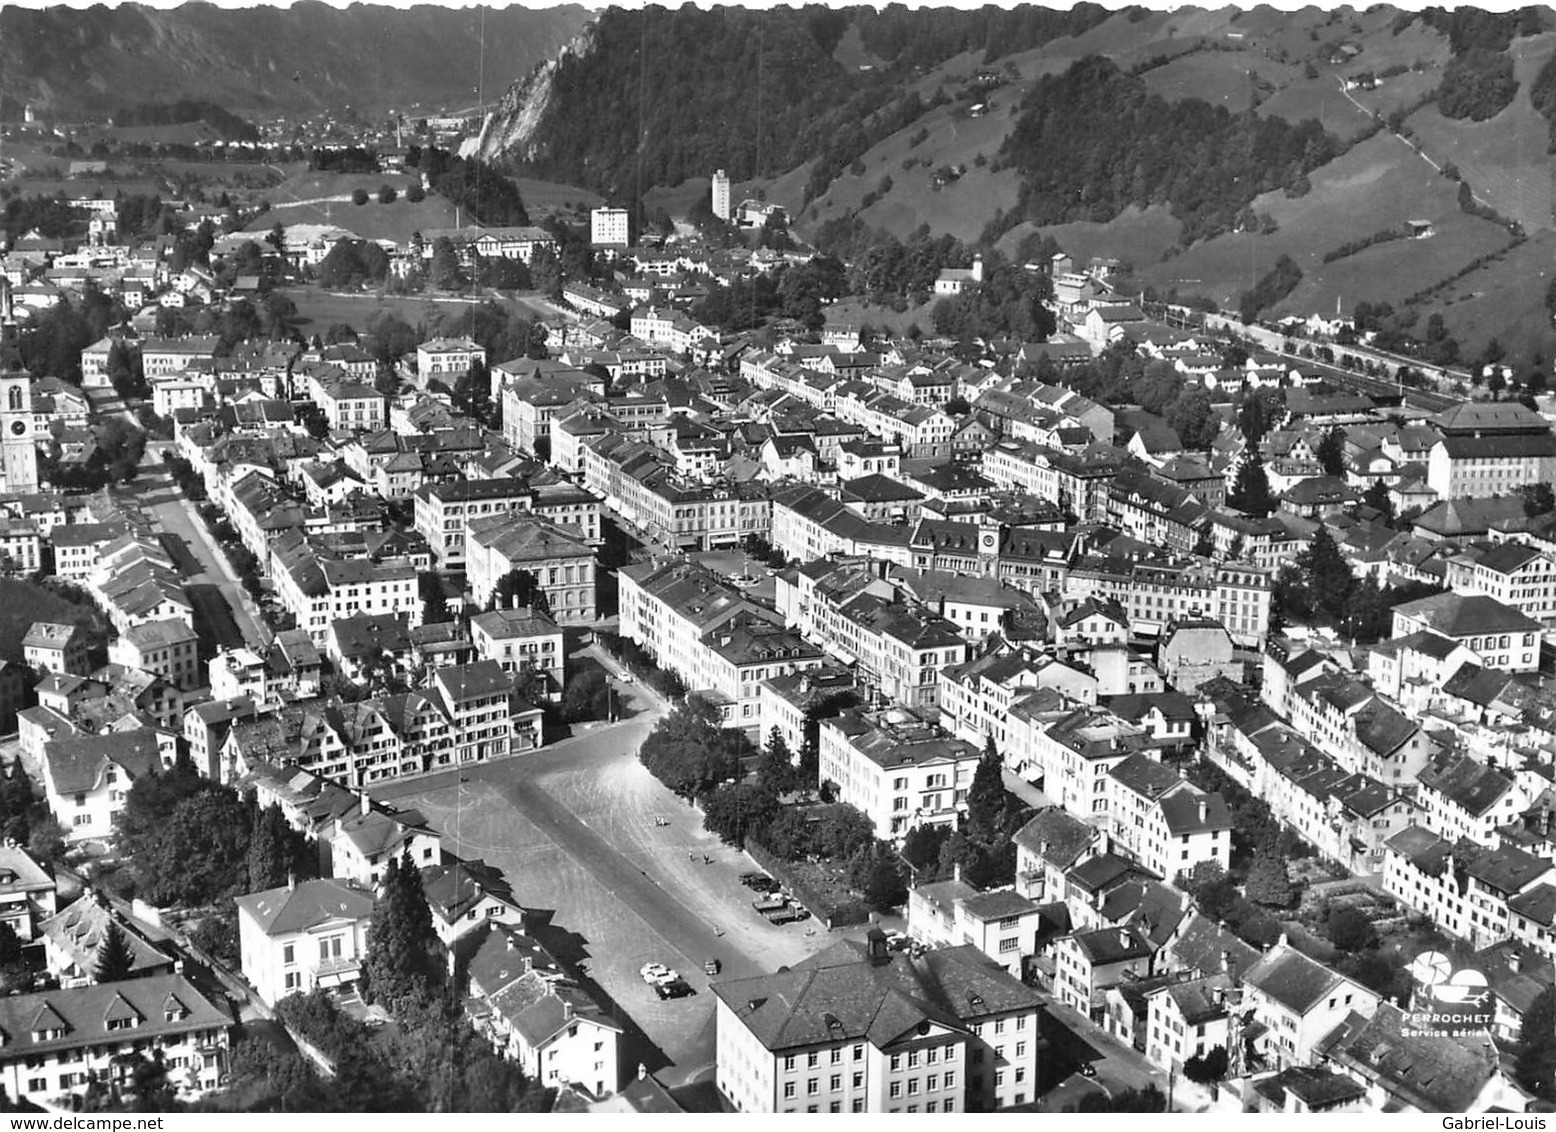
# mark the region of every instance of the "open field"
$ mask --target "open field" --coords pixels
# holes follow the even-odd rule
[[[1077,264],[1083,264],[1093,257],[1116,257],[1138,267],[1161,261],[1171,248],[1176,247],[1181,233],[1181,224],[1165,206],[1154,206],[1143,211],[1131,207],[1109,223],[1077,222],[1054,226],[1040,230],[1052,235]],[[1023,223],[1002,238],[998,246],[1011,255],[1026,234],[1033,230],[1033,225]]]
[[[557,213],[566,214],[602,206],[605,202],[603,197],[585,188],[549,181],[521,177],[515,179],[526,207],[535,221],[542,216]]]
[[[1439,297],[1446,326],[1459,341],[1464,352],[1474,357],[1493,336],[1513,356],[1531,357],[1537,349],[1547,361],[1556,355],[1556,331],[1544,303],[1556,260],[1556,234],[1549,231],[1539,233],[1498,262],[1458,280]]]
[[[270,190],[266,198],[278,207],[290,202],[339,197],[349,198],[353,191],[360,188],[372,194],[385,183],[400,192],[419,182],[419,175],[408,173],[366,173],[360,174],[302,169],[295,172]]]
[[[389,205],[380,204],[375,196],[363,205],[354,205],[349,199],[317,204],[276,204],[270,210],[255,217],[246,230],[257,233],[268,232],[276,223],[330,225],[344,228],[367,240],[390,240],[398,244],[408,241],[415,232],[436,228],[453,227],[471,222],[468,214],[458,215],[452,202],[438,194],[430,194],[421,201],[413,203],[401,196]]]
[[[1461,217],[1456,200],[1456,185],[1436,173],[1393,136],[1379,133],[1311,175],[1311,191],[1297,199],[1278,191],[1256,199],[1254,209],[1271,215],[1279,229],[1271,235],[1227,234],[1196,245],[1178,257],[1144,268],[1142,278],[1165,289],[1183,278],[1205,281],[1195,288],[1224,303],[1229,302],[1271,268],[1280,255],[1289,254],[1305,271],[1320,271],[1322,254],[1345,243],[1400,226],[1410,219],[1423,219],[1447,227]],[[1414,273],[1412,291],[1450,273],[1453,267],[1432,276],[1435,265]],[[1489,225],[1483,252],[1498,247],[1495,225]],[[1424,254],[1439,255],[1420,241]],[[1395,149],[1405,152],[1407,160],[1401,161]]]
[[[1461,213],[1441,221],[1434,236],[1423,240],[1403,239],[1377,244],[1354,255],[1326,264],[1302,265],[1306,275],[1293,294],[1273,309],[1276,315],[1334,311],[1337,301],[1349,313],[1358,299],[1395,304],[1433,282],[1450,276],[1476,258],[1509,243],[1507,233],[1494,223]],[[1500,275],[1506,271],[1493,268],[1490,273]]]
[[[1279,88],[1300,77],[1300,68],[1270,59],[1258,52],[1207,50],[1185,54],[1144,74],[1147,88],[1169,100],[1197,98],[1237,113],[1247,109],[1256,93],[1252,75]]]
[[[1482,123],[1446,119],[1431,105],[1411,116],[1408,123],[1422,140],[1424,151],[1440,164],[1454,162],[1479,197],[1507,218],[1518,221],[1530,233],[1556,227],[1553,217],[1553,185],[1547,150],[1550,126],[1529,101],[1528,88],[1535,74],[1556,48],[1556,32],[1514,41],[1510,49],[1521,88],[1511,104],[1496,116]]]
[[[915,323],[926,336],[933,333],[933,299],[920,306],[911,306],[899,313],[890,308],[870,303],[859,297],[849,297],[823,308],[827,325],[862,326],[867,325],[896,334],[904,334]]]
[[[1313,118],[1327,131],[1343,142],[1349,142],[1373,126],[1370,117],[1347,99],[1333,75],[1323,75],[1313,80],[1299,79],[1270,97],[1258,107],[1258,114],[1268,117],[1282,117],[1294,123]]]
[[[422,295],[380,295],[376,293],[350,294],[326,291],[311,287],[282,288],[280,292],[297,304],[300,323],[305,333],[319,332],[339,321],[362,331],[371,316],[379,311],[394,314],[414,327],[421,323],[431,327],[437,320],[453,318],[470,306],[490,299],[490,293],[466,299],[443,297],[433,298]],[[500,304],[529,314],[510,300],[500,300]]]

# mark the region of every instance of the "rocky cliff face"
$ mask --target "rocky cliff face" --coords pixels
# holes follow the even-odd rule
[[[300,0],[288,7],[269,4],[238,8],[191,2],[163,10],[133,3],[85,8],[0,6],[0,101],[15,108],[28,103],[57,118],[102,117],[130,104],[204,98],[239,114],[305,113],[349,107],[362,114],[464,107],[473,103],[475,77],[482,68],[489,89],[498,90],[557,52],[594,15],[575,3],[540,9],[516,5],[481,10],[422,4],[409,7],[356,3],[341,9],[314,0]]]
[[[554,102],[556,75],[569,61],[589,55],[597,43],[597,21],[592,19],[552,58],[536,66],[530,74],[512,85],[489,113],[477,138],[465,140],[461,148],[461,156],[476,155],[488,160],[507,158],[528,162],[538,156],[534,139],[537,129]]]

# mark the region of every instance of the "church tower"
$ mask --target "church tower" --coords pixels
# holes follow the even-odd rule
[[[13,310],[9,281],[0,276],[0,472],[3,476],[3,490],[7,493],[36,493],[39,489],[36,446],[33,437],[32,376],[23,366],[17,342],[18,333]]]

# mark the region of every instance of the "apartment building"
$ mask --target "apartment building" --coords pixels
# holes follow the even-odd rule
[[[887,950],[885,934],[874,928],[863,942],[842,941],[783,972],[715,984],[716,1078],[720,1092],[737,1112],[826,1112],[935,1113],[995,1110],[1028,1103],[1046,1086],[1037,1077],[1043,999],[970,946],[936,949],[915,957]],[[878,1023],[888,1008],[900,1022],[884,1028]]]
[[[853,805],[872,819],[878,836],[898,840],[920,825],[956,825],[966,812],[966,796],[983,751],[947,733],[934,723],[900,707],[877,711],[849,710],[822,722],[819,729],[820,780],[836,783],[838,800]]]

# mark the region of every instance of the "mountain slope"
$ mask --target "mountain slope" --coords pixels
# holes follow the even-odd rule
[[[349,106],[361,113],[380,114],[391,108],[471,106],[482,67],[482,15],[476,10],[423,5],[405,8],[360,4],[338,9],[313,0],[303,0],[289,7],[220,8],[204,2],[163,10],[132,4],[81,9],[0,7],[0,100],[11,106],[30,102],[54,118],[101,116],[125,105],[182,98],[206,99],[238,112],[303,113]],[[484,20],[484,89],[488,99],[554,53],[581,28],[589,13],[575,4],[542,9],[515,6],[486,10]]]

